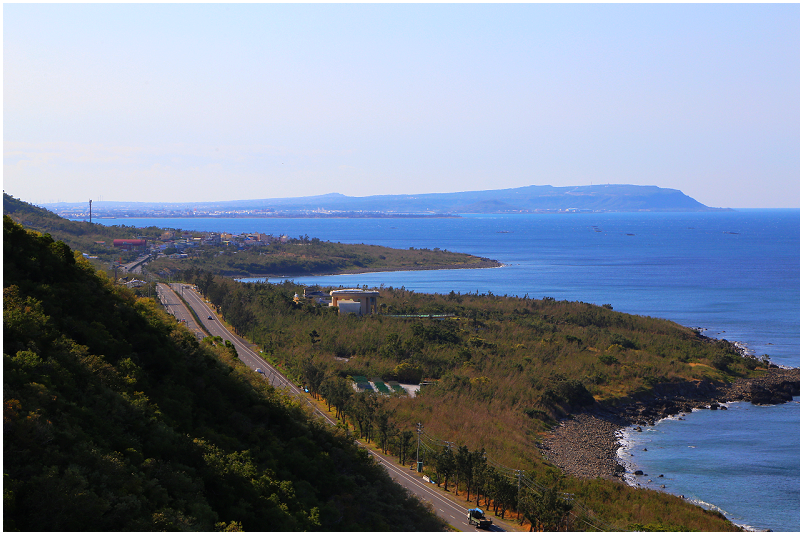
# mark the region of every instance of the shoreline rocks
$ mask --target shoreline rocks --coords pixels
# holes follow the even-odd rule
[[[659,385],[654,388],[653,396],[647,399],[633,401],[613,407],[607,407],[597,403],[587,410],[563,421],[546,435],[540,446],[545,458],[566,472],[581,478],[601,478],[621,480],[627,470],[618,462],[617,451],[620,447],[617,436],[621,429],[630,426],[654,425],[656,421],[667,417],[690,412],[695,408],[708,409],[726,409],[721,403],[736,401],[748,401],[755,404],[778,404],[790,401],[794,395],[800,395],[800,368],[785,368],[771,367],[766,374],[758,378],[740,379],[728,384],[699,381]]]
[[[566,472],[581,478],[593,478],[600,477],[616,479],[622,477],[626,468],[619,463],[616,453],[619,446],[617,439],[617,431],[627,425],[625,421],[611,414],[600,415],[582,413],[564,421],[543,440],[540,447],[546,458]]]

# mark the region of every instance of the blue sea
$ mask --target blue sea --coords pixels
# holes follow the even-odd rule
[[[423,292],[487,293],[611,304],[615,310],[669,319],[686,326],[703,328],[706,335],[740,342],[751,354],[768,355],[775,364],[800,367],[800,210],[740,210],[735,212],[478,215],[441,219],[133,219],[99,220],[104,224],[152,225],[193,230],[302,235],[339,242],[376,244],[399,248],[439,248],[493,258],[505,266],[492,269],[401,272],[294,278],[299,283],[351,287],[388,285]],[[722,511],[737,524],[760,530],[800,531],[800,402],[773,407],[755,407],[747,403],[732,404],[729,411],[701,411],[686,415],[684,420],[666,420],[640,434],[625,433],[627,462],[649,474],[665,474],[651,485]]]

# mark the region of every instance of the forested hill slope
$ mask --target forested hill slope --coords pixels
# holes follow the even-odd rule
[[[301,409],[240,364],[232,349],[207,339],[200,343],[183,327],[161,311],[154,302],[115,288],[64,244],[28,231],[4,216],[4,295],[3,299],[4,383],[4,493],[3,526],[5,531],[120,531],[241,529],[255,531],[322,530],[437,530],[442,526],[430,512],[395,483],[343,434],[313,420]]]

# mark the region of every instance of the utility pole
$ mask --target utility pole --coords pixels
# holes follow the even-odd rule
[[[419,459],[420,444],[421,438],[422,426],[421,422],[418,422],[417,425],[418,438],[417,451],[417,469],[418,473],[421,473],[422,464]]]
[[[518,469],[514,471],[516,471],[517,475],[517,490],[518,490],[516,507],[518,514],[518,520],[520,517],[520,512],[521,506],[520,508],[521,498],[521,482],[522,470]]]

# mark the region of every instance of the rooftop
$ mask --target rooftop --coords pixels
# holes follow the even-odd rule
[[[329,295],[350,294],[373,295],[379,295],[380,293],[378,291],[374,290],[350,289],[342,289],[338,290],[332,290]]]

